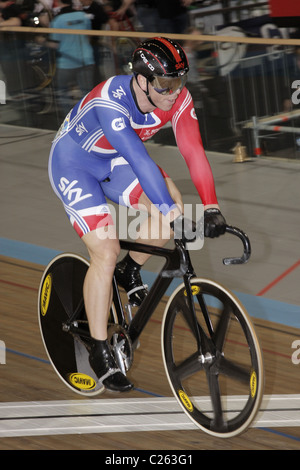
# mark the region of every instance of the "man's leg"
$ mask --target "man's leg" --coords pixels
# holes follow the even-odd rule
[[[128,297],[132,305],[139,306],[148,293],[147,288],[142,281],[140,273],[140,269],[150,257],[151,255],[145,253],[130,251],[117,265],[115,274],[117,281],[127,292]],[[138,206],[139,210],[146,210],[149,215],[141,225],[136,242],[154,246],[162,247],[172,238],[173,234],[170,228],[170,220],[162,215],[156,207],[151,202],[148,198],[145,193],[142,193],[139,199]],[[166,178],[165,180],[172,198],[179,208],[183,213],[183,205],[180,192],[170,178]]]
[[[107,323],[111,302],[111,298],[112,280],[117,258],[119,253],[119,243],[116,237],[104,239],[99,238],[97,234],[98,229],[83,235],[82,239],[86,245],[90,256],[90,266],[87,272],[84,283],[84,298],[89,322],[89,326],[92,337],[98,340],[105,340],[107,337]]]
[[[164,217],[152,203],[143,192],[139,200],[139,207],[146,209],[149,215],[148,219],[141,225],[137,242],[155,246],[163,247],[173,236],[173,232],[170,228],[170,221],[168,217]],[[180,212],[183,213],[183,204],[181,194],[171,178],[164,178],[169,192],[174,202],[179,208]],[[150,255],[143,253],[131,252],[130,255],[134,261],[142,265],[150,258]],[[177,216],[180,215],[178,211]]]
[[[86,245],[90,255],[90,266],[87,272],[84,283],[84,298],[86,311],[89,323],[90,332],[93,339],[90,357],[90,363],[98,378],[107,389],[115,391],[127,391],[131,390],[133,386],[127,378],[121,372],[118,368],[112,355],[107,340],[107,324],[109,312],[111,304],[112,291],[112,280],[116,262],[119,251],[119,243],[117,238],[106,233],[107,227],[103,227],[83,235],[82,239]],[[115,231],[114,226],[109,226],[108,230]]]
[[[106,197],[117,204],[129,207],[133,207],[142,211],[148,212],[149,216],[142,224],[138,233],[137,242],[151,245],[162,246],[170,239],[170,221],[168,217],[163,217],[159,211],[151,202],[143,191],[130,165],[123,159],[117,158],[115,161],[112,172],[109,177],[101,183],[101,187]],[[117,264],[115,274],[118,284],[126,290],[130,303],[139,306],[147,294],[147,289],[143,285],[140,274],[140,268],[148,259],[149,255],[136,252],[129,252],[121,262]],[[178,217],[183,210],[181,194],[173,182],[163,170],[161,169],[163,175],[169,192],[174,202],[180,208],[175,210],[173,216]]]

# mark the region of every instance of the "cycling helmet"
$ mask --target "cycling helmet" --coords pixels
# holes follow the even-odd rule
[[[167,94],[174,92],[185,85],[187,78],[187,73],[189,69],[188,61],[185,52],[179,44],[173,40],[160,37],[156,37],[151,39],[146,40],[137,47],[133,54],[132,65],[132,69],[135,75],[140,74],[147,78],[154,88],[158,93]]]

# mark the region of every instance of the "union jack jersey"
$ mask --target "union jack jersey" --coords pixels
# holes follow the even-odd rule
[[[214,182],[210,166],[205,154],[192,98],[188,90],[184,88],[170,111],[163,111],[157,108],[152,113],[142,113],[137,104],[132,84],[133,76],[114,76],[99,84],[73,108],[64,121],[53,143],[49,167],[50,179],[56,193],[63,201],[66,206],[70,206],[70,195],[59,189],[63,175],[70,182],[76,181],[72,187],[73,193],[77,186],[92,197],[94,193],[88,183],[79,180],[84,170],[100,182],[111,177],[114,168],[125,163],[129,165],[137,181],[152,203],[162,206],[170,207],[174,204],[163,181],[163,176],[166,176],[150,157],[143,143],[149,139],[167,123],[171,122],[179,150],[186,162],[193,182],[204,205],[217,203]],[[77,208],[87,210],[86,204],[92,204],[89,197],[76,202]],[[69,172],[78,169],[76,174],[65,176],[67,167]],[[112,193],[108,193],[103,189],[105,185],[101,184],[105,195],[113,200]],[[119,186],[125,185],[120,172]],[[92,202],[99,207],[99,199]]]

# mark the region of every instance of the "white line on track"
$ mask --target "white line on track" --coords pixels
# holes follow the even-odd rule
[[[197,428],[182,411],[175,398],[109,399],[94,399],[65,401],[9,402],[0,404],[0,437],[33,436],[87,433],[99,433],[171,430],[192,430]],[[261,407],[253,427],[300,427],[300,395],[272,395],[264,397]],[[237,407],[241,397],[232,397],[232,405]],[[204,406],[208,404],[209,400],[202,399]]]

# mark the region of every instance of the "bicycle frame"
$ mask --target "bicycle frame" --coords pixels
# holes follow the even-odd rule
[[[183,278],[187,292],[187,301],[189,302],[190,310],[194,313],[194,304],[192,299],[193,295],[191,291],[190,280],[195,274],[188,251],[183,241],[179,239],[175,241],[175,249],[170,249],[162,248],[128,241],[120,240],[121,249],[141,252],[165,258],[166,262],[156,278],[146,297],[130,323],[128,330],[128,334],[133,344],[135,343],[154,312],[157,306],[174,278],[179,277]],[[226,265],[235,264],[242,264],[248,261],[251,253],[250,241],[245,233],[235,227],[227,226],[225,232],[237,236],[242,241],[244,249],[243,256],[234,258],[224,258],[222,262]],[[120,300],[118,288],[114,278],[113,287],[113,292],[114,304],[117,311],[118,320],[121,325],[125,326],[124,314]],[[197,341],[199,349],[201,348],[201,340],[198,328],[195,313],[192,319],[194,332],[198,332],[197,337]],[[203,313],[210,332],[211,328],[210,320],[204,309]]]
[[[133,345],[134,345],[153,314],[160,301],[175,277],[182,278],[185,285],[190,311],[194,314],[190,316],[191,327],[195,333],[199,351],[201,351],[201,331],[199,330],[194,308],[193,295],[191,290],[190,279],[196,276],[191,261],[189,253],[184,242],[180,239],[175,239],[175,245],[174,249],[169,249],[130,241],[120,240],[120,248],[129,251],[135,251],[149,254],[153,256],[164,257],[166,261],[141,305],[138,309],[135,315],[128,324],[126,320],[117,284],[115,278],[113,278],[113,295],[114,305],[119,324],[128,331],[127,333]],[[224,265],[237,264],[242,264],[248,261],[251,253],[250,241],[245,233],[235,227],[227,226],[225,232],[237,236],[242,241],[244,248],[244,254],[240,257],[223,259]],[[64,326],[65,331],[69,331],[84,336],[89,337],[89,333],[77,324],[77,319],[84,306],[83,298],[81,302],[78,306]],[[207,327],[212,335],[212,329],[209,315],[203,307],[203,314]]]
[[[159,273],[155,280],[146,297],[129,325],[128,334],[133,344],[134,344],[140,335],[172,281],[176,277],[182,277],[188,279],[195,275],[192,266],[188,252],[184,248],[184,246],[181,240],[176,240],[174,250],[121,240],[120,245],[122,249],[141,252],[155,256],[164,257],[166,261],[164,266]],[[115,306],[120,306],[119,294],[115,280],[113,286],[113,291]],[[117,311],[118,319],[121,325],[124,320],[123,312]]]

